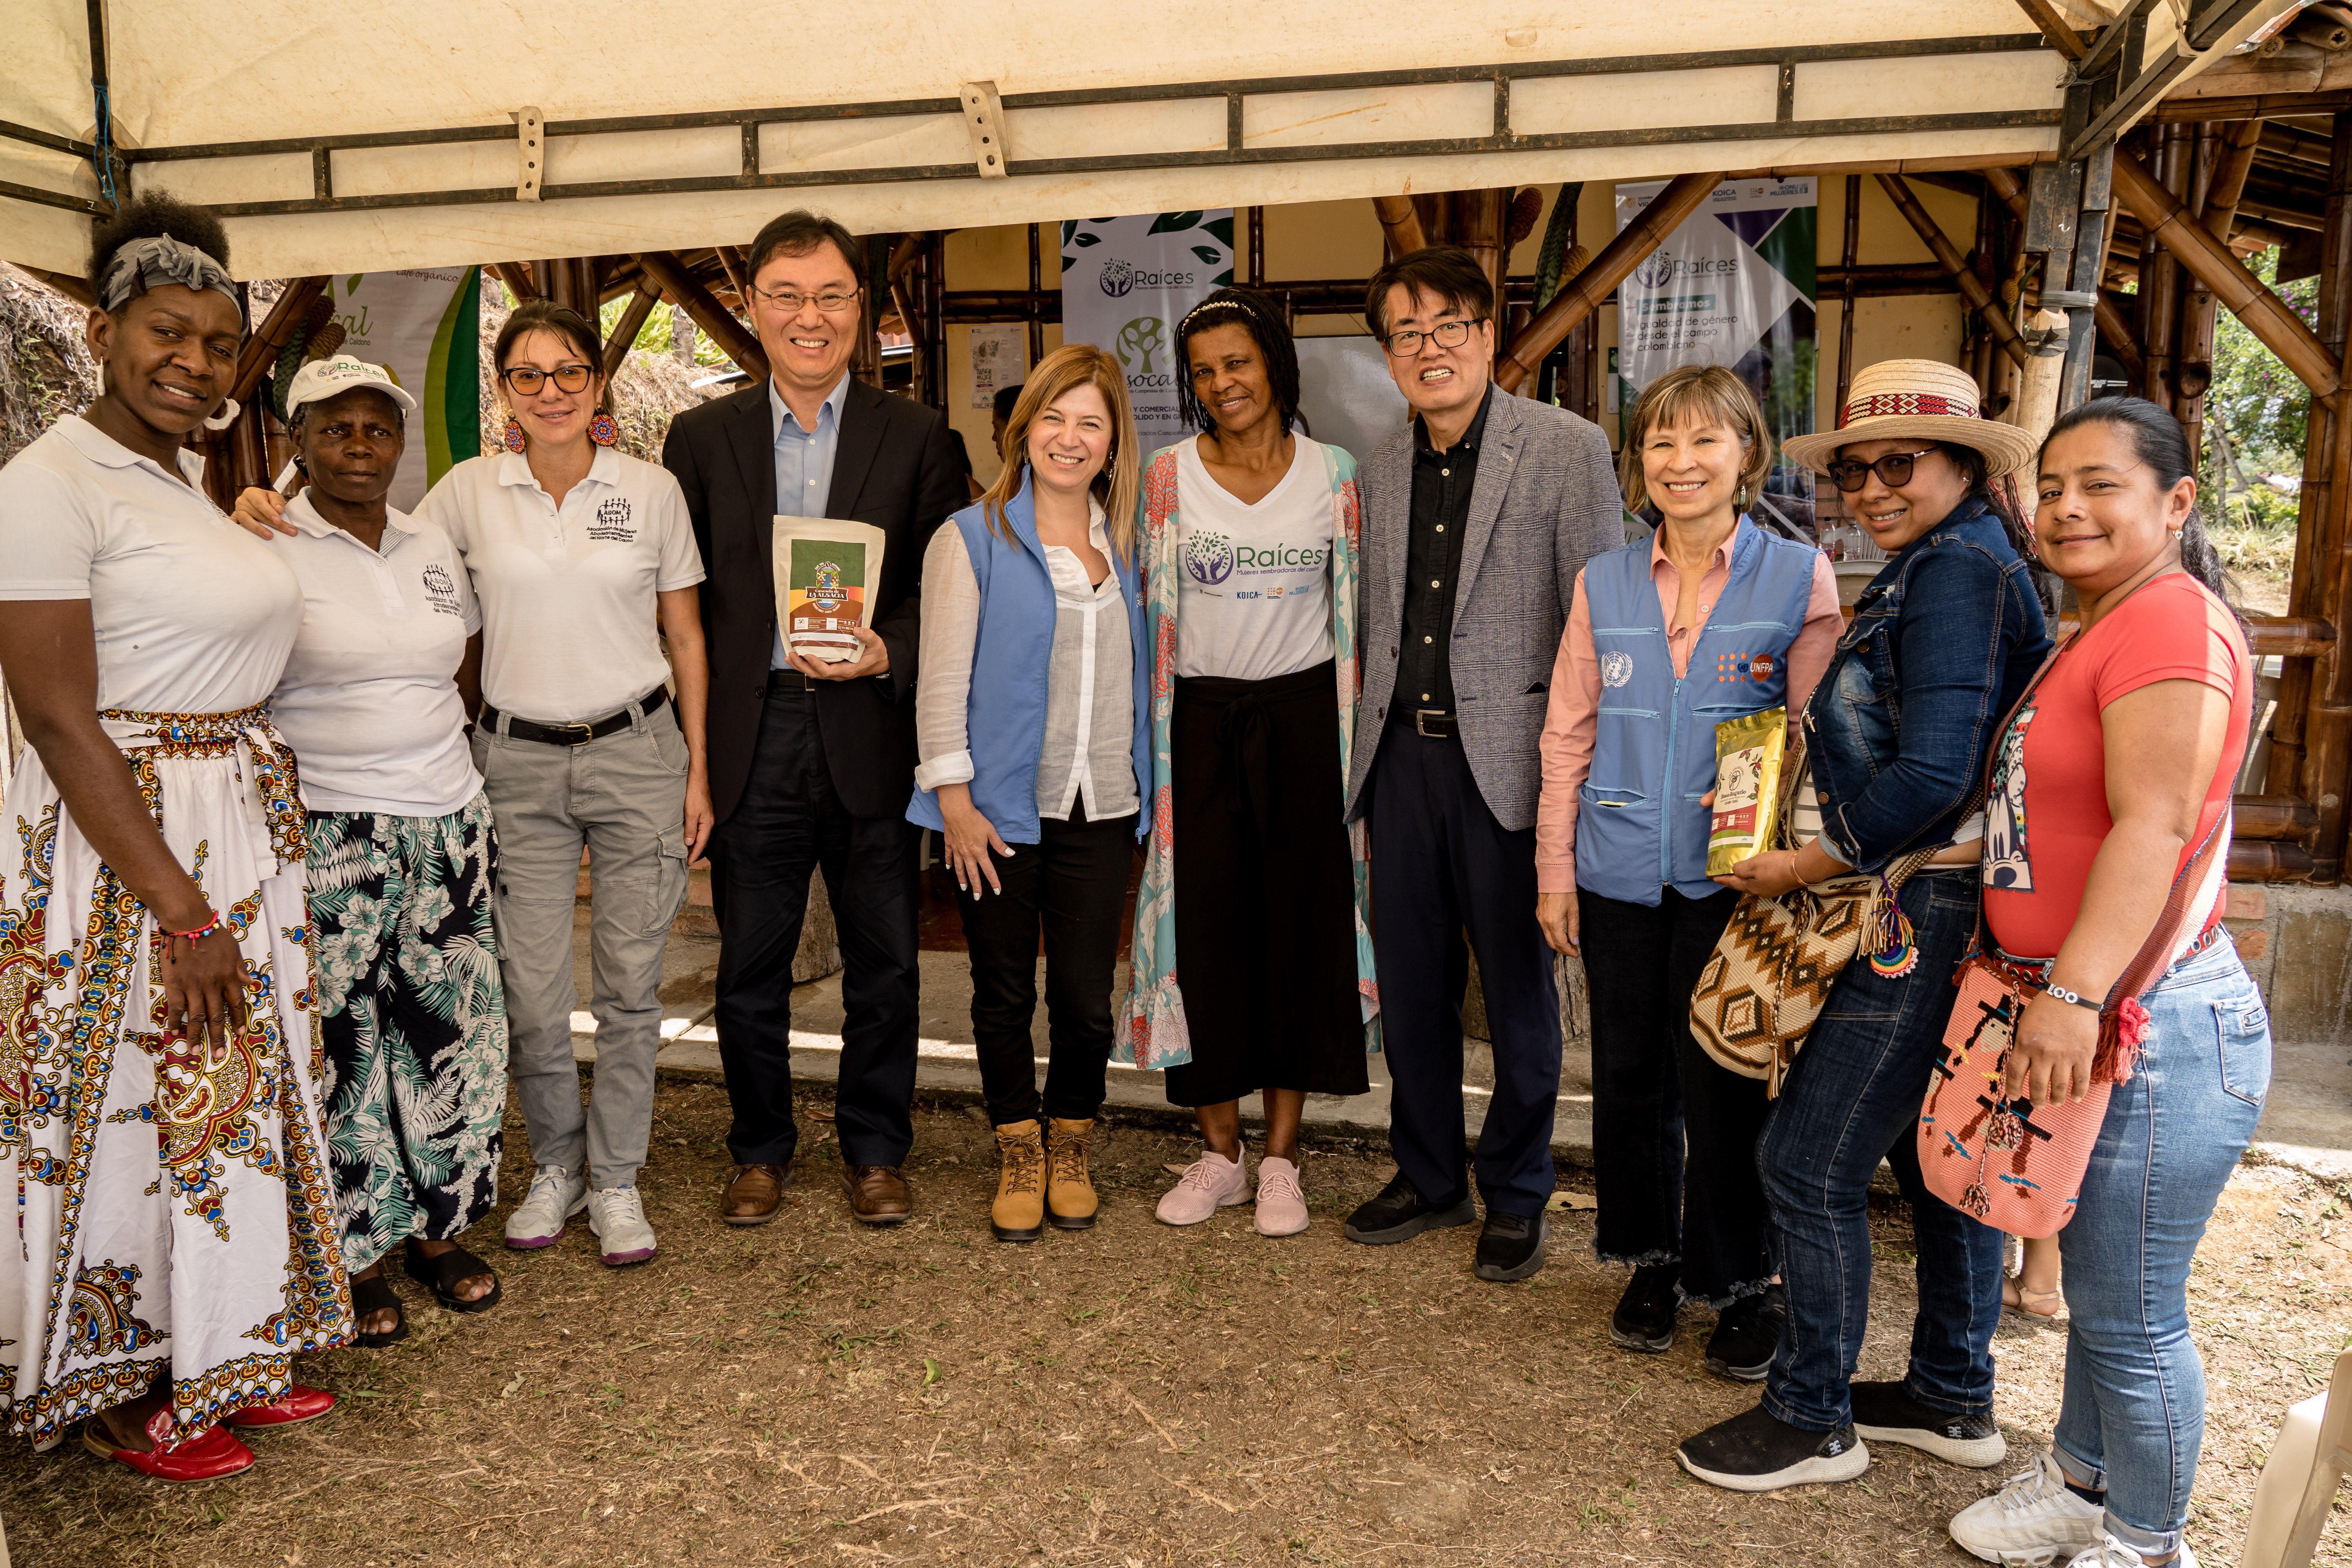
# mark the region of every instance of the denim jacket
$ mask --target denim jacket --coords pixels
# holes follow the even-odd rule
[[[1973,499],[1895,555],[1867,585],[1803,716],[1812,778],[1822,810],[1824,848],[1859,869],[1876,871],[1905,853],[1949,840],[1984,772],[1993,731],[2052,647],[2040,599],[1999,518],[1982,500]]]

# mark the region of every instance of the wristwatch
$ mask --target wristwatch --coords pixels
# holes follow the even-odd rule
[[[2103,1011],[2103,1005],[2100,1002],[2087,998],[2078,993],[2055,984],[2045,983],[2042,988],[2044,994],[2064,1003],[2084,1008],[2097,1013]]]

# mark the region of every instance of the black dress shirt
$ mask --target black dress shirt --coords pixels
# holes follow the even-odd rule
[[[1441,452],[1433,447],[1422,419],[1414,421],[1414,458],[1409,529],[1407,584],[1403,608],[1403,638],[1391,711],[1398,721],[1410,724],[1416,710],[1453,712],[1456,704],[1450,672],[1450,637],[1462,546],[1485,424],[1495,390],[1490,384],[1469,427],[1456,445]]]

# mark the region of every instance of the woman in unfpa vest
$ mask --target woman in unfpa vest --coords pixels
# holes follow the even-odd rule
[[[1150,777],[1149,662],[1135,523],[1139,460],[1122,367],[1096,347],[1071,343],[1045,357],[1028,377],[1004,432],[1005,470],[987,493],[935,532],[925,554],[916,721],[919,762],[908,819],[941,835],[945,862],[956,879],[973,983],[971,1016],[986,1103],[1003,1163],[990,1222],[1000,1241],[1034,1242],[1048,1216],[1059,1229],[1091,1228],[1098,1202],[1087,1171],[1087,1147],[1104,1091],[1112,1037],[1111,987],[1132,850],[1150,822],[1139,781]],[[1035,1084],[1032,1037],[1042,929],[1051,1052],[1043,1096]]]
[[[1772,462],[1762,414],[1747,384],[1723,367],[1686,366],[1646,388],[1629,423],[1619,473],[1631,509],[1653,502],[1664,518],[1653,540],[1593,558],[1580,575],[1550,686],[1537,832],[1538,919],[1556,951],[1584,953],[1591,1008],[1599,1256],[1635,1267],[1610,1330],[1625,1348],[1660,1353],[1672,1347],[1680,1300],[1718,1310],[1705,1363],[1720,1375],[1752,1382],[1767,1370],[1784,1315],[1766,1246],[1768,1216],[1753,1156],[1768,1105],[1764,1083],[1730,1073],[1706,1057],[1688,1029],[1689,997],[1738,897],[1706,874],[1718,722],[1806,701],[1834,648],[1840,619],[1832,569],[1814,547],[1763,531],[1741,513]]]

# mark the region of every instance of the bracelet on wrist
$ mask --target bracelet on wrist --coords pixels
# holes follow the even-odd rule
[[[202,924],[191,930],[176,931],[166,928],[163,933],[168,936],[195,942],[223,928],[222,917],[215,911],[207,910],[208,919]]]
[[[2097,1013],[2103,1012],[2103,1004],[2099,1001],[2088,998],[2076,992],[2051,983],[2045,983],[2042,988],[2043,994],[2062,1002]]]

